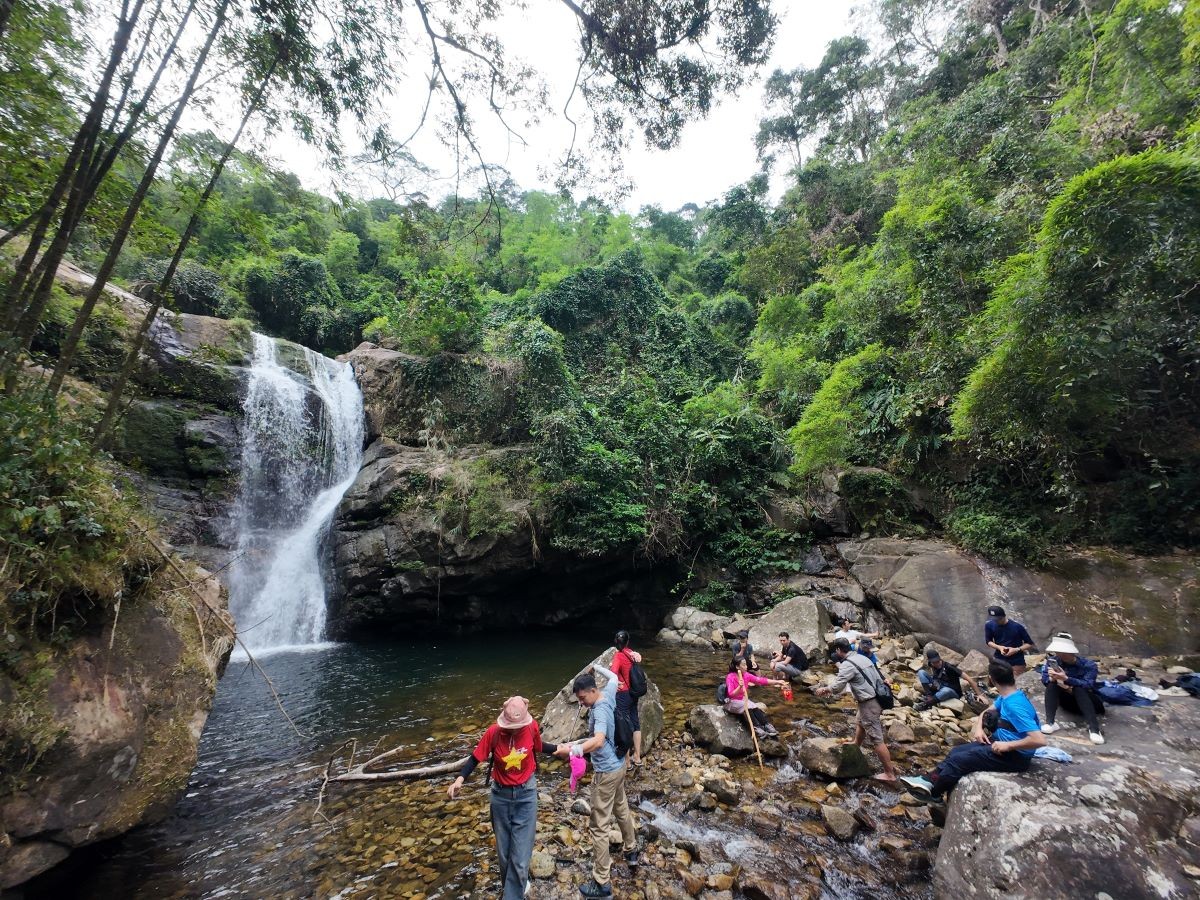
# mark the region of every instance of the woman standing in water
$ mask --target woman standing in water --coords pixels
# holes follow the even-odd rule
[[[448,788],[449,798],[455,799],[465,780],[480,763],[488,762],[491,785],[490,802],[491,820],[495,835],[502,888],[502,900],[521,900],[526,894],[529,882],[529,868],[535,839],[538,797],[535,753],[553,754],[558,745],[542,741],[539,725],[529,713],[527,699],[515,695],[506,701],[496,722],[488,727],[458,776]]]

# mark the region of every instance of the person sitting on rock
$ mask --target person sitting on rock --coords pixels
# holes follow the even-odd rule
[[[551,755],[557,751],[557,745],[543,741],[538,724],[529,713],[527,699],[515,695],[506,701],[496,722],[489,726],[447,792],[451,800],[455,799],[465,780],[479,764],[490,760],[490,813],[495,838],[503,900],[522,900],[528,888],[530,863],[535,842],[538,801],[536,752]]]
[[[1004,609],[998,606],[989,606],[988,611],[988,620],[985,624],[985,642],[993,651],[994,658],[1010,663],[1017,677],[1026,670],[1025,651],[1034,649],[1035,645],[1024,625],[1009,619]]]
[[[878,638],[879,634],[875,632],[865,632],[854,629],[852,620],[846,617],[841,617],[836,620],[837,629],[834,634],[834,641],[841,639],[847,640],[850,644],[852,650],[858,651],[857,643],[862,638]]]
[[[881,717],[882,708],[877,698],[877,684],[883,677],[869,659],[854,651],[846,637],[833,641],[831,651],[838,664],[838,673],[831,685],[816,688],[814,693],[823,696],[839,693],[848,688],[858,705],[855,736],[852,743],[861,748],[865,740],[869,738],[873,749],[883,764],[883,773],[873,776],[877,781],[896,782],[897,775],[885,740]]]
[[[771,662],[772,670],[781,674],[789,681],[800,675],[804,671],[808,669],[809,665],[805,652],[791,640],[788,632],[782,630],[778,636],[781,648],[773,654]]]
[[[1096,689],[1098,668],[1095,662],[1080,655],[1071,635],[1064,632],[1055,635],[1047,649],[1048,658],[1042,668],[1041,678],[1045,688],[1045,707],[1047,722],[1040,727],[1043,734],[1053,734],[1062,728],[1056,721],[1059,706],[1074,714],[1082,715],[1089,730],[1089,737],[1093,744],[1100,745],[1106,743],[1100,729],[1098,716],[1104,713],[1104,705]]]
[[[961,682],[962,673],[960,669],[942,659],[937,649],[930,648],[926,651],[927,665],[916,672],[923,698],[913,707],[919,711],[928,709],[939,703],[962,697],[963,692]]]
[[[1046,744],[1036,711],[1024,693],[1016,687],[1013,667],[1003,660],[993,660],[989,666],[989,678],[998,693],[993,705],[974,719],[972,742],[953,747],[945,759],[931,772],[924,776],[909,776],[901,779],[913,794],[924,799],[940,800],[968,773],[984,771],[1018,773],[1028,770],[1036,750]]]
[[[788,683],[780,679],[769,679],[749,672],[745,657],[735,657],[730,662],[726,682],[726,690],[727,698],[724,705],[726,712],[743,718],[748,708],[756,734],[760,737],[772,737],[778,734],[777,730],[768,720],[762,705],[750,700],[748,696],[749,685],[772,685],[782,687]]]
[[[749,631],[743,630],[738,633],[738,640],[734,641],[732,648],[732,654],[735,659],[743,659],[747,662],[748,670],[753,672],[759,670],[759,665],[754,658],[754,649],[749,641]]]
[[[878,658],[874,651],[874,642],[872,638],[864,636],[859,641],[857,647],[857,652],[871,660],[873,665],[878,666]]]

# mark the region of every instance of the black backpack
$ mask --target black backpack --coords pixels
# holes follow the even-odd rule
[[[875,698],[879,703],[882,710],[894,709],[895,699],[892,689],[874,664],[871,666],[875,670],[876,678],[872,680],[863,669],[847,657],[848,662],[861,673],[868,684],[874,686]]]
[[[634,731],[631,718],[620,711],[614,711],[614,729],[613,740],[615,752],[618,759],[623,759],[633,747],[633,739]]]
[[[641,698],[647,693],[648,685],[646,674],[640,663],[632,662],[628,677],[629,681],[628,690],[629,695],[635,699]]]
[[[726,681],[723,678],[719,683],[716,692],[716,696],[718,704],[725,704],[728,700],[728,686]]]

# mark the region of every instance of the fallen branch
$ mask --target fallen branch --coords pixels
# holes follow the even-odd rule
[[[350,749],[350,761],[352,766],[358,739],[350,739],[337,748],[331,756],[324,770],[322,783],[318,796],[318,801],[315,814],[324,819],[327,823],[332,824],[331,820],[322,812],[322,808],[325,791],[329,783],[332,766],[338,755],[349,745]]]
[[[456,772],[464,765],[469,757],[465,756],[454,761],[433,765],[407,769],[377,772],[369,770],[379,759],[390,754],[382,754],[330,780],[338,782],[382,782],[424,778]]]

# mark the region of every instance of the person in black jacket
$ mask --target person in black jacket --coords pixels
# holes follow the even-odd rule
[[[937,650],[932,648],[926,651],[927,664],[916,673],[924,697],[913,707],[918,710],[925,710],[942,702],[962,697],[961,670],[941,658]]]

